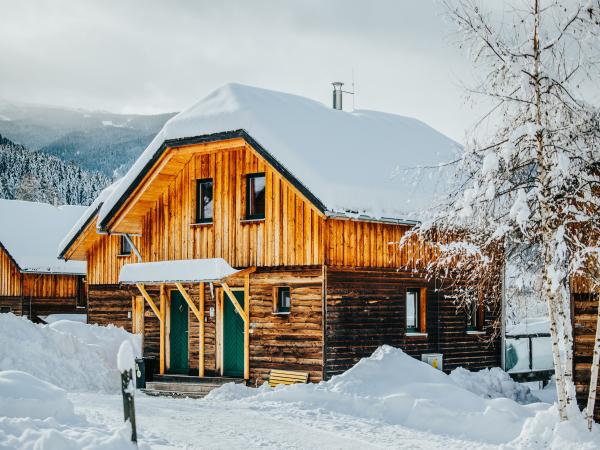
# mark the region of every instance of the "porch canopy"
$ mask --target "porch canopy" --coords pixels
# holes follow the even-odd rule
[[[179,260],[125,264],[121,269],[119,277],[119,282],[125,284],[137,284],[141,283],[146,284],[178,283],[201,282],[216,282],[235,275],[241,271],[232,268],[223,258],[210,258],[206,259]]]
[[[205,319],[204,298],[205,294],[204,283],[219,284],[222,288],[225,295],[233,305],[237,312],[244,321],[244,378],[249,379],[249,275],[255,271],[255,266],[239,270],[232,268],[223,258],[209,258],[205,259],[194,259],[125,264],[120,270],[119,283],[136,285],[141,294],[159,320],[160,326],[160,374],[165,373],[165,348],[167,312],[171,304],[167,300],[166,285],[174,285],[181,294],[191,310],[198,320],[200,329],[199,375],[204,377]],[[199,283],[199,301],[198,307],[182,284]],[[159,285],[160,289],[159,306],[153,300],[144,285]],[[230,287],[227,282],[231,278],[243,278],[243,287]],[[243,306],[239,303],[234,294],[234,290],[243,291],[245,300]]]

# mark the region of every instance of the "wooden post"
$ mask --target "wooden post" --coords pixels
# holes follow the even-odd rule
[[[199,303],[200,318],[201,316],[199,327],[199,377],[204,377],[205,375],[204,359],[205,351],[205,291],[205,287],[204,282],[199,282]]]
[[[244,295],[245,299],[244,306],[244,310],[246,314],[246,319],[244,322],[244,379],[249,381],[250,375],[250,343],[249,345],[250,339],[249,333],[250,327],[250,315],[249,317],[250,309],[249,278],[249,274],[246,274],[244,278]]]
[[[164,284],[160,284],[160,317],[161,315],[160,324],[160,340],[159,338],[160,346],[160,361],[159,372],[162,376],[165,372],[165,329],[166,307],[166,299],[165,288]]]
[[[137,442],[137,437],[135,411],[134,398],[133,392],[135,392],[135,381],[132,370],[130,369],[121,372],[121,388],[123,401],[124,415],[124,420],[130,422],[131,428],[131,442]]]

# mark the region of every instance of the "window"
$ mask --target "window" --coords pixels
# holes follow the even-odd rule
[[[427,333],[426,324],[426,288],[416,288],[414,289],[407,289],[406,294],[406,329],[407,333]]]
[[[276,287],[274,290],[274,314],[289,314],[291,306],[291,293],[289,287]]]
[[[0,313],[9,313],[11,312],[11,308],[6,306],[2,306],[1,308],[0,306]]]
[[[265,186],[266,186],[264,173],[254,174],[247,175],[246,204],[246,219],[264,219],[265,215]]]
[[[212,179],[201,179],[196,181],[196,223],[211,223],[213,219],[213,183]]]
[[[467,331],[481,331],[483,328],[483,311],[481,307],[481,302],[477,299],[473,299],[466,307],[466,316],[467,321],[466,326]]]
[[[131,245],[129,241],[126,237],[125,235],[121,235],[120,238],[120,251],[119,255],[122,256],[127,256],[131,255],[132,249]]]

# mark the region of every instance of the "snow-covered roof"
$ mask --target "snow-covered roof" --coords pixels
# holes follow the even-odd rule
[[[103,190],[96,198],[92,204],[88,207],[85,210],[64,236],[58,247],[58,257],[62,258],[65,254],[70,246],[89,223],[96,215],[100,207],[108,196],[109,196],[122,179],[119,179],[114,182]]]
[[[64,206],[56,207],[50,204],[15,200],[0,199],[0,242],[22,272],[74,274],[85,274],[86,268],[85,262],[75,261],[65,261],[57,258],[57,246],[66,233],[83,213],[86,207],[80,206]]]
[[[371,218],[420,219],[423,211],[431,207],[437,197],[447,193],[450,174],[446,163],[455,159],[460,146],[454,141],[418,120],[393,114],[366,110],[339,111],[313,100],[295,95],[237,84],[227,84],[167,122],[100,208],[98,222],[102,228],[117,210],[129,191],[152,165],[156,158],[171,141],[219,134],[221,138],[228,133],[244,132],[297,180],[330,214],[365,215]]]
[[[140,263],[125,264],[121,269],[119,276],[119,282],[127,284],[142,283],[165,283],[188,282],[201,282],[199,281],[211,282],[218,281],[231,276],[240,271],[233,268],[222,258],[211,258],[209,259],[202,259],[180,260]]]

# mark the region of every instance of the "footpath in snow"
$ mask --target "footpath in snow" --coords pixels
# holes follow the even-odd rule
[[[528,389],[514,382],[502,371],[495,369],[474,373],[459,369],[449,376],[389,346],[384,346],[343,374],[323,383],[273,388],[266,386],[255,389],[232,383],[214,391],[205,399],[178,399],[149,397],[139,393],[136,398],[138,433],[142,448],[168,449],[183,448],[247,449],[257,447],[271,449],[296,448],[369,448],[454,449],[464,448],[543,449],[600,449],[600,433],[597,428],[589,434],[583,420],[560,424],[555,406],[539,402]],[[63,321],[42,327],[8,313],[0,316],[0,449],[120,449],[133,448],[128,441],[129,430],[122,420],[122,404],[118,389],[117,352],[122,341],[130,341],[132,354],[140,350],[137,339],[120,329]]]

